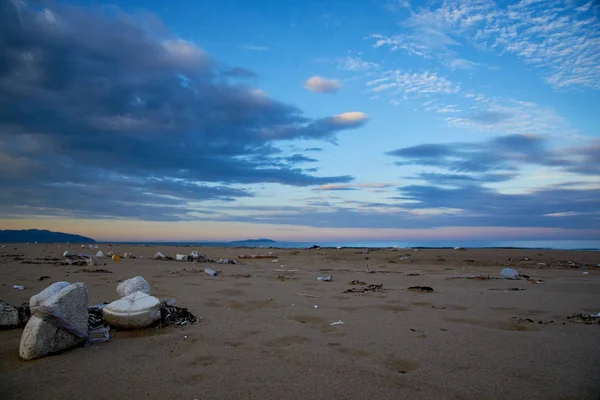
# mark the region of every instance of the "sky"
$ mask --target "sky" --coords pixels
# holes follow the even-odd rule
[[[47,229],[91,236],[97,240],[232,240],[263,237],[279,240],[600,240],[600,3],[594,0],[450,1],[383,0],[286,2],[129,0],[125,1],[0,1],[0,229]]]

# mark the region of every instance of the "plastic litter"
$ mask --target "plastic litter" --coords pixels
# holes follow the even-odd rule
[[[314,308],[317,309],[318,307],[318,305],[314,305]]]
[[[589,275],[589,272],[586,271],[581,274],[585,275]]]
[[[63,254],[63,257],[67,257],[71,255],[69,251],[65,251]]]
[[[217,276],[217,272],[214,270],[210,268],[205,268],[204,272],[209,275],[215,277]]]
[[[512,279],[514,280],[519,279],[519,274],[516,270],[509,268],[504,268],[503,270],[502,268],[501,275],[504,277],[508,279]]]
[[[165,256],[160,252],[156,252],[154,256],[153,255],[153,259],[165,259]]]
[[[19,290],[23,290],[25,289],[24,286],[20,285],[13,285],[13,287],[11,288]]]
[[[330,326],[341,325],[342,325],[345,323],[341,320],[337,320],[339,321],[336,321],[330,324]]]
[[[331,279],[333,279],[331,275],[330,275],[323,277],[324,276],[319,276],[317,279],[317,281],[326,281],[328,282],[333,280]]]
[[[119,261],[121,258],[119,254],[114,254],[112,257],[113,260],[115,261]]]
[[[96,256],[99,257],[104,257],[104,254],[101,250],[97,252]]]
[[[188,260],[188,256],[186,255],[180,254],[176,254],[176,260],[179,261],[186,261]]]

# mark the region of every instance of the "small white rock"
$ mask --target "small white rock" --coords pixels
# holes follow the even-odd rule
[[[136,277],[126,280],[120,283],[117,287],[117,293],[120,297],[124,297],[132,294],[136,292],[140,291],[150,296],[151,292],[150,284],[141,276],[136,276]]]

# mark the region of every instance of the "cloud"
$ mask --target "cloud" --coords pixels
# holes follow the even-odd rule
[[[377,92],[390,91],[394,94],[417,95],[437,93],[440,94],[457,94],[460,90],[460,86],[456,85],[449,80],[434,73],[428,71],[417,73],[406,72],[399,70],[390,70],[381,74],[381,77],[367,82],[367,86],[371,87],[371,92]]]
[[[361,184],[329,184],[323,185],[313,189],[315,191],[345,191],[349,190],[370,189],[383,189],[395,186],[389,183],[363,183]]]
[[[375,47],[388,47],[393,51],[401,50],[413,55],[435,60],[451,69],[474,69],[478,63],[460,57],[461,50],[468,45],[502,54],[508,53],[513,54],[527,64],[534,66],[548,83],[555,88],[600,88],[600,75],[597,68],[600,63],[600,21],[597,16],[600,11],[600,6],[591,2],[576,1],[572,4],[559,0],[544,1],[542,7],[539,1],[524,0],[504,6],[492,1],[459,2],[452,0],[445,0],[412,12],[410,16],[400,24],[403,28],[402,32],[391,36],[376,34],[370,35]]]
[[[552,148],[548,139],[537,135],[525,135],[515,134],[496,137],[483,142],[471,143],[425,144],[397,149],[385,154],[401,159],[395,163],[400,166],[415,165],[442,168],[455,172],[478,174],[485,174],[469,178],[465,176],[461,179],[457,179],[457,175],[446,176],[442,175],[434,176],[420,175],[417,177],[438,184],[442,178],[449,178],[446,183],[460,181],[501,182],[527,165],[541,166],[559,169],[571,173],[593,176],[600,175],[599,139],[591,139],[586,147]]]
[[[313,189],[311,190],[318,191],[341,191],[358,190],[353,185],[343,184],[326,184]]]
[[[337,92],[342,87],[338,80],[329,80],[319,76],[314,76],[305,81],[304,87],[308,90],[319,93],[333,94]]]
[[[256,51],[269,51],[270,49],[270,48],[265,46],[247,45],[238,45],[237,47],[245,50]]]
[[[166,219],[171,220],[193,218],[193,202],[217,199],[229,201],[253,194],[235,186],[257,183],[278,183],[286,185],[307,186],[351,182],[352,176],[313,176],[293,163],[314,161],[301,155],[283,156],[279,146],[283,141],[312,140],[334,140],[338,133],[364,125],[367,115],[351,113],[317,119],[306,117],[297,107],[274,100],[265,93],[240,81],[254,76],[252,72],[241,68],[226,67],[193,43],[173,37],[157,18],[126,14],[115,8],[87,8],[53,4],[46,10],[16,2],[0,2],[0,14],[6,23],[0,24],[0,162],[7,173],[0,175],[0,205],[21,214],[91,216]]]
[[[321,148],[315,147],[311,147],[313,148],[307,148],[303,150],[306,152],[320,152],[324,150]]]
[[[338,70],[355,71],[367,71],[376,70],[381,66],[377,63],[363,60],[361,57],[353,56],[347,56],[336,59],[335,63]]]

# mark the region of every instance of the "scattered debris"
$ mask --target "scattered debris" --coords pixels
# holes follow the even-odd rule
[[[384,290],[382,284],[371,284],[367,286],[357,287],[351,288],[344,291],[341,293],[357,293],[376,292],[385,292],[385,288]]]
[[[113,273],[113,272],[106,269],[102,269],[100,268],[96,269],[82,268],[84,269],[80,269],[73,272],[78,273],[82,272],[86,273]]]
[[[330,324],[330,326],[341,325],[342,325],[345,323],[341,320],[337,320],[339,321],[336,321]]]
[[[250,278],[253,276],[250,274],[230,274],[229,277],[240,278]]]
[[[295,277],[291,277],[280,274],[277,274],[277,277],[274,279],[281,281],[292,280],[296,280],[300,278]]]
[[[330,275],[323,277],[324,276],[319,276],[317,279],[317,281],[324,281],[329,282],[333,280],[332,275]]]
[[[217,271],[214,270],[210,268],[205,268],[204,271],[207,275],[215,277],[217,276]]]
[[[567,317],[567,319],[571,322],[581,323],[588,324],[600,324],[600,314],[596,315],[580,313],[577,313]]]
[[[186,255],[180,254],[176,254],[176,260],[179,261],[184,261],[182,262],[188,261],[188,256]]]
[[[275,255],[238,255],[238,258],[241,259],[275,259],[278,257]]]
[[[428,293],[434,292],[434,289],[428,286],[412,286],[408,288],[408,290],[415,291],[426,292],[430,292]]]
[[[487,290],[498,291],[523,291],[527,289],[523,288],[516,288],[512,287],[514,288],[490,288]]]
[[[408,273],[410,274],[406,274],[406,276],[420,276],[420,274],[418,273]]]
[[[349,282],[349,285],[365,285],[368,283],[358,280],[354,280]]]
[[[165,256],[160,252],[156,252],[154,256],[152,258],[156,260],[161,259],[159,260],[164,260],[165,258]]]
[[[11,288],[19,290],[23,290],[25,289],[24,286],[20,285],[13,285],[13,287]]]
[[[186,308],[179,307],[162,303],[160,311],[161,316],[160,320],[156,322],[153,326],[159,328],[165,327],[171,325],[188,325],[193,324],[197,322],[197,318]]]
[[[52,277],[48,276],[42,276],[37,279],[40,281],[42,281],[46,279],[50,279]]]
[[[516,270],[509,268],[504,268],[503,270],[502,268],[501,274],[504,278],[509,279],[515,280],[519,279],[519,274]]]
[[[501,279],[503,280],[507,278],[500,277],[482,276],[464,276],[462,277],[447,277],[446,280],[462,279],[473,280],[490,280]]]

